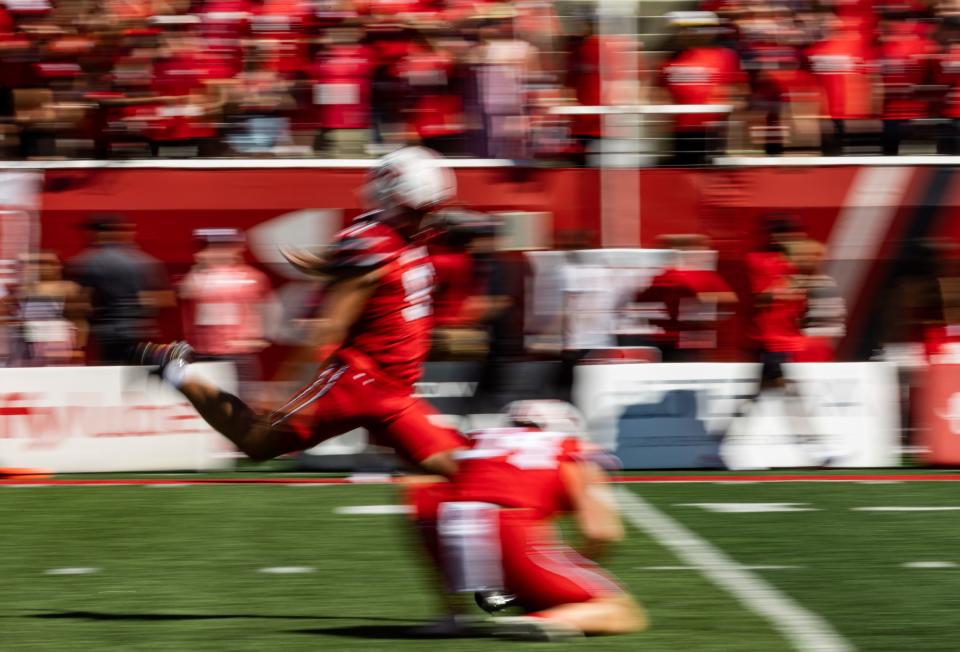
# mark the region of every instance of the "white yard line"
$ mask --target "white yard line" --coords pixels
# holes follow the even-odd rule
[[[950,569],[957,568],[958,564],[954,562],[946,561],[918,561],[914,562],[909,562],[902,564],[902,568],[919,569]]]
[[[954,511],[960,511],[960,506],[867,506],[863,507],[852,507],[850,511],[875,512],[931,512]]]
[[[97,573],[101,569],[94,567],[66,567],[64,568],[57,568],[47,569],[43,574],[50,575],[80,575]]]
[[[335,508],[334,513],[342,515],[381,515],[404,514],[412,513],[412,507],[405,505],[387,504],[389,505],[370,505],[344,506]]]
[[[269,574],[299,574],[312,573],[316,571],[316,569],[312,567],[302,566],[279,566],[277,567],[268,567],[259,569],[257,572]]]
[[[717,513],[782,513],[799,512],[820,511],[816,508],[809,507],[807,503],[752,503],[740,502],[738,503],[681,503],[674,506],[694,507],[707,511]]]
[[[816,614],[807,610],[758,576],[752,573],[711,544],[640,497],[623,488],[617,488],[617,496],[626,520],[672,552],[684,563],[694,567],[704,576],[739,600],[745,607],[768,620],[800,652],[848,652],[855,649],[826,621]]]

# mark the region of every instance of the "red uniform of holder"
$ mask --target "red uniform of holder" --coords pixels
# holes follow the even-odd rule
[[[594,456],[589,444],[563,434],[516,428],[500,428],[474,433],[470,449],[459,453],[460,470],[450,483],[413,486],[409,497],[429,551],[441,566],[453,586],[461,591],[492,587],[463,585],[464,575],[477,575],[477,564],[464,563],[464,555],[494,566],[480,575],[497,578],[528,612],[619,594],[623,591],[605,571],[564,544],[551,521],[553,517],[571,510],[570,499],[560,471],[563,464]],[[446,518],[451,506],[462,506],[459,523]],[[451,537],[444,534],[452,527],[461,526]]]

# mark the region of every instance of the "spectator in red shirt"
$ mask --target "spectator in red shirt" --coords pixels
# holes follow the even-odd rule
[[[596,35],[592,21],[583,21],[584,34],[573,41],[568,61],[568,83],[574,90],[578,104],[585,106],[603,106],[629,102],[636,99],[630,95],[627,89],[636,79],[638,72],[635,68],[638,63],[630,56],[638,49],[637,44],[628,37],[620,35]],[[579,140],[585,153],[593,152],[596,143],[602,136],[602,115],[575,115],[571,128],[573,136]],[[601,60],[606,61],[606,79],[601,76]]]
[[[285,78],[291,78],[306,65],[306,42],[303,37],[306,24],[309,20],[311,7],[305,0],[259,0],[252,3],[250,22],[251,35],[264,46],[261,50],[264,68],[274,72]]]
[[[940,115],[946,120],[938,140],[938,153],[949,155],[960,154],[960,16],[945,16],[943,22],[941,36],[943,50],[936,63],[935,81],[945,88],[945,94],[940,105]]]
[[[766,154],[781,155],[789,144],[798,145],[809,135],[818,131],[815,126],[819,115],[819,93],[814,80],[809,71],[803,69],[802,49],[808,45],[805,32],[793,11],[783,6],[759,6],[751,13],[744,12],[735,22],[739,39],[738,44],[744,60],[743,67],[751,77],[752,107],[759,112],[762,125],[756,125],[751,131],[756,141],[762,143]]]
[[[661,80],[673,103],[681,105],[736,104],[745,94],[745,77],[741,69],[739,58],[735,52],[718,44],[719,24],[716,15],[709,12],[690,12],[675,17],[674,21],[680,29],[677,38],[678,48],[661,68]],[[711,156],[724,150],[727,115],[723,113],[689,113],[677,115],[673,125],[674,143],[674,163],[680,165],[700,165],[706,163]]]
[[[202,25],[202,33],[205,39],[207,51],[224,67],[228,70],[228,76],[232,77],[241,72],[243,60],[243,39],[249,36],[252,5],[248,0],[206,0],[200,7],[198,12]]]
[[[657,316],[650,322],[660,330],[651,337],[651,343],[660,350],[664,362],[700,361],[717,346],[717,323],[723,309],[737,303],[736,295],[720,275],[709,266],[711,252],[703,235],[671,235],[660,237],[661,245],[676,252],[676,260],[651,280],[649,286],[636,295],[635,302],[653,310]]]
[[[399,70],[409,87],[412,100],[410,112],[410,123],[422,144],[446,156],[457,155],[463,151],[466,129],[463,104],[464,84],[462,67],[455,54],[439,41],[442,25],[422,25],[418,38],[410,52],[401,62]]]
[[[872,54],[869,43],[864,39],[860,20],[848,17],[835,17],[830,21],[828,37],[807,50],[807,59],[823,95],[823,113],[830,121],[823,126],[821,148],[825,155],[842,155],[846,142],[847,126],[850,121],[867,119],[873,116],[873,82],[870,65]]]
[[[258,354],[267,346],[265,312],[270,290],[269,282],[263,274],[243,261],[243,236],[234,229],[202,229],[195,232],[202,246],[195,256],[196,262],[180,284],[179,293],[184,303],[184,333],[200,357],[209,360],[226,360],[235,363],[241,385],[246,386],[259,379]],[[245,396],[250,393],[241,389],[239,396]]]
[[[794,358],[797,362],[831,362],[836,360],[836,343],[845,333],[846,310],[844,300],[833,278],[824,273],[823,266],[825,247],[820,243],[807,238],[791,245],[791,256],[797,271],[793,284],[804,292],[805,298],[805,309],[801,322],[803,337],[803,345]]]
[[[163,27],[162,45],[153,67],[152,91],[164,101],[151,120],[150,134],[154,156],[163,145],[194,146],[202,157],[219,154],[219,124],[223,101],[219,87],[213,83],[230,74],[228,69],[219,67],[217,62],[205,48],[206,44],[198,30],[199,20],[196,16],[176,16],[156,17],[156,22]]]
[[[311,112],[319,129],[317,149],[329,158],[364,158],[371,138],[371,89],[373,72],[375,67],[375,54],[370,47],[360,42],[362,33],[349,23],[328,29],[325,48],[319,51],[310,67],[311,101]]]
[[[226,137],[231,149],[238,153],[260,155],[273,153],[276,146],[289,144],[291,140],[289,125],[289,116],[295,105],[291,92],[292,82],[287,81],[279,72],[271,68],[272,54],[257,45],[245,60],[245,70],[237,76],[227,88],[233,118],[238,126]]]
[[[367,37],[375,54],[375,66],[372,78],[371,99],[373,138],[376,143],[403,141],[407,138],[407,127],[404,123],[404,114],[410,103],[407,86],[400,72],[400,64],[412,49],[412,32],[400,25],[391,23],[367,24]]]
[[[753,337],[761,366],[760,379],[757,391],[737,408],[734,418],[743,416],[758,400],[763,393],[779,396],[784,403],[784,411],[798,446],[815,466],[825,465],[842,452],[831,451],[818,428],[811,418],[796,385],[786,378],[783,364],[808,360],[828,360],[832,358],[832,341],[828,339],[811,340],[803,330],[805,319],[808,315],[808,289],[814,286],[803,283],[803,278],[813,276],[818,268],[820,247],[804,234],[798,222],[790,216],[770,216],[766,224],[768,238],[762,250],[749,254],[746,261],[754,302]]]
[[[879,64],[883,93],[883,131],[882,150],[884,155],[898,155],[904,127],[911,120],[929,117],[928,101],[920,94],[920,87],[932,81],[937,50],[937,44],[925,34],[924,27],[916,21],[888,17],[881,22],[881,32],[879,50]]]
[[[760,251],[749,253],[746,258],[748,275],[753,302],[753,313],[751,339],[763,366],[761,390],[771,387],[782,387],[784,383],[782,365],[792,359],[792,354],[802,348],[801,320],[805,306],[805,295],[792,282],[796,267],[790,256],[791,249],[796,243],[804,241],[806,237],[797,221],[790,215],[776,215],[766,218],[767,240]]]

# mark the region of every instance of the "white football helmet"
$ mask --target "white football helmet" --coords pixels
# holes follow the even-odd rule
[[[519,426],[532,426],[545,431],[556,432],[576,436],[583,436],[585,420],[579,410],[571,404],[561,400],[521,400],[512,402],[506,406],[505,411],[507,418],[512,425]]]
[[[365,191],[369,198],[381,209],[388,210],[400,207],[417,210],[429,209],[453,198],[456,191],[456,183],[454,174],[449,168],[443,165],[443,159],[436,153],[424,147],[412,146],[400,149],[383,156],[369,174]]]

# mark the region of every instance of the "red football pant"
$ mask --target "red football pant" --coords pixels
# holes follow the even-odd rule
[[[496,533],[504,590],[517,596],[519,602],[527,612],[543,611],[560,605],[580,603],[599,598],[623,595],[623,590],[603,569],[578,553],[562,541],[554,526],[548,521],[537,517],[528,509],[498,508]],[[438,532],[437,516],[445,497],[450,496],[450,486],[444,484],[412,486],[408,498],[413,506],[418,528],[428,552],[448,580],[453,571],[450,567],[450,560],[445,555],[446,543]]]
[[[427,403],[414,397],[406,390],[368,370],[360,370],[339,361],[329,365],[270,417],[272,427],[280,437],[290,437],[296,441],[300,450],[308,449],[326,440],[358,428],[367,428],[373,443],[392,447],[402,456],[414,463],[419,463],[438,453],[464,447],[466,441],[456,430],[435,424],[429,417],[438,413]]]

